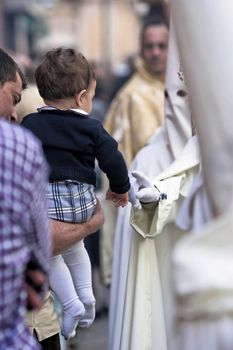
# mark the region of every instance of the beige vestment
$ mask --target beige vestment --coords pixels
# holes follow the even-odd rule
[[[163,123],[164,117],[164,77],[153,75],[148,72],[143,61],[139,59],[136,64],[136,71],[134,74],[118,93],[111,105],[105,120],[104,126],[109,133],[115,138],[119,145],[119,149],[122,153],[128,166],[130,165],[137,152],[148,143],[148,141],[158,127]]]

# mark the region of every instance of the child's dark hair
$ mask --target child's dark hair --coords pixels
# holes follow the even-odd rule
[[[95,73],[93,68],[82,54],[77,52],[71,48],[64,48],[60,47],[46,53],[41,63],[35,71],[35,76],[38,89],[42,98],[46,100],[51,101],[74,96],[82,90],[87,89],[91,81],[96,79]]]

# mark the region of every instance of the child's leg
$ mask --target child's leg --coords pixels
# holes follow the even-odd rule
[[[62,305],[63,309],[63,317],[61,329],[63,335],[68,339],[75,335],[75,330],[77,326],[80,319],[84,315],[85,311],[84,307],[82,303],[79,299],[76,292],[70,272],[63,259],[61,255],[51,257],[50,262],[50,270],[49,279],[50,285],[53,290],[57,296]]]
[[[84,246],[83,240],[81,241],[72,248],[66,251],[63,257],[70,271],[74,284],[77,293],[85,308],[85,315],[80,319],[79,324],[80,327],[89,327],[93,323],[95,316],[95,299],[92,288],[92,276],[90,260],[87,252]]]

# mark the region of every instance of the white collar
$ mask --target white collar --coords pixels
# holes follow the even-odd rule
[[[89,114],[85,111],[81,109],[69,109],[75,112],[75,113],[84,114],[82,115],[87,115]]]
[[[42,108],[37,108],[38,111],[47,110],[59,110],[58,108],[51,106],[45,105],[47,106],[40,107]],[[85,111],[81,109],[67,109],[73,111],[76,113],[83,114],[83,115],[87,115],[89,114]]]

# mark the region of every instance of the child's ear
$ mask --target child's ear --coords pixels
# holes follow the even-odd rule
[[[76,105],[79,107],[82,107],[84,98],[85,98],[86,92],[88,90],[84,89],[82,90],[77,94],[75,96]]]

